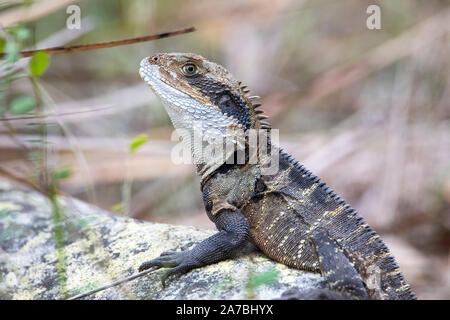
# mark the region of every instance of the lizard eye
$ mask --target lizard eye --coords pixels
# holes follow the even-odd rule
[[[182,71],[183,71],[185,75],[191,75],[195,74],[197,70],[197,66],[194,64],[190,63],[188,64],[187,64],[182,67]]]

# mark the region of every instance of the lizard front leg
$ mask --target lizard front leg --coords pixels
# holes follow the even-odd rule
[[[179,252],[171,251],[162,253],[159,257],[143,263],[139,268],[139,272],[152,267],[161,268],[170,268],[162,277],[162,283],[165,287],[165,282],[168,277],[172,275],[181,275],[195,268],[198,268],[224,260],[230,257],[239,249],[247,244],[249,233],[249,225],[246,219],[239,210],[232,211],[230,210],[223,210],[216,215],[214,222],[218,228],[219,232],[199,243],[193,249]]]

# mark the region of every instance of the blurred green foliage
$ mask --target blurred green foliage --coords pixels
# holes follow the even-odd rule
[[[31,60],[29,64],[29,68],[32,76],[40,76],[45,72],[48,67],[50,63],[50,56],[44,51],[39,51],[34,54],[33,55]]]
[[[52,173],[53,179],[56,181],[58,181],[62,179],[65,179],[71,176],[72,172],[70,168],[68,167],[62,167],[64,168],[54,169],[54,171]]]
[[[33,96],[23,96],[13,99],[11,102],[9,110],[11,114],[23,114],[32,111],[35,107],[36,104],[35,99]]]
[[[146,134],[141,134],[133,138],[129,146],[129,150],[131,153],[136,151],[137,149],[148,141],[148,135]]]

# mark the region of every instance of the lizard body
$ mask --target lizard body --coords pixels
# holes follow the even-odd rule
[[[415,295],[404,279],[394,259],[380,237],[359,215],[316,176],[272,143],[270,125],[262,114],[254,97],[248,95],[249,90],[221,66],[194,54],[156,54],[141,61],[140,74],[162,101],[176,129],[184,129],[183,140],[189,145],[200,176],[205,208],[209,218],[217,225],[218,233],[198,244],[193,249],[180,252],[165,252],[159,257],[141,264],[140,271],[152,267],[165,267],[169,269],[163,277],[163,283],[168,276],[178,274],[229,258],[241,250],[249,241],[271,258],[290,267],[322,273],[329,289],[309,292],[293,292],[285,297],[302,298],[357,299],[415,299]],[[198,120],[201,131],[201,146],[223,146],[225,137],[233,143],[234,149],[226,150],[220,161],[204,155],[192,141],[193,126]],[[250,160],[250,139],[248,133],[252,130],[266,131],[266,140],[262,140],[263,145],[270,155],[260,155],[256,163]],[[267,173],[264,168],[275,161],[278,170]],[[244,151],[244,159],[238,160],[238,151]],[[244,139],[238,138],[243,131]]]

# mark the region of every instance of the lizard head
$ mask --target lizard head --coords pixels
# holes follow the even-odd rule
[[[253,129],[269,129],[270,124],[261,120],[265,118],[260,111],[255,109],[261,105],[251,102],[256,96],[247,96],[249,90],[233,77],[225,68],[198,55],[187,53],[162,53],[145,58],[141,61],[139,73],[143,80],[151,87],[153,91],[161,100],[166,109],[177,132],[183,137],[184,144],[190,147],[191,152],[200,174],[205,177],[221,165],[227,159],[234,154],[234,149],[225,148],[225,153],[223,146],[232,144],[238,150],[245,150],[245,135]],[[220,150],[214,152],[215,158],[203,150]],[[201,138],[202,148],[197,143],[196,136]]]
[[[238,81],[223,67],[207,60],[199,55],[188,53],[161,53],[142,59],[140,66],[140,74],[142,78],[162,101],[175,127],[189,129],[195,121],[202,121],[204,130],[215,129],[220,131],[237,129],[246,130],[250,128],[259,128],[269,125],[262,121],[261,111],[255,111],[259,104],[252,103],[252,99],[257,98],[246,95],[250,91]]]

